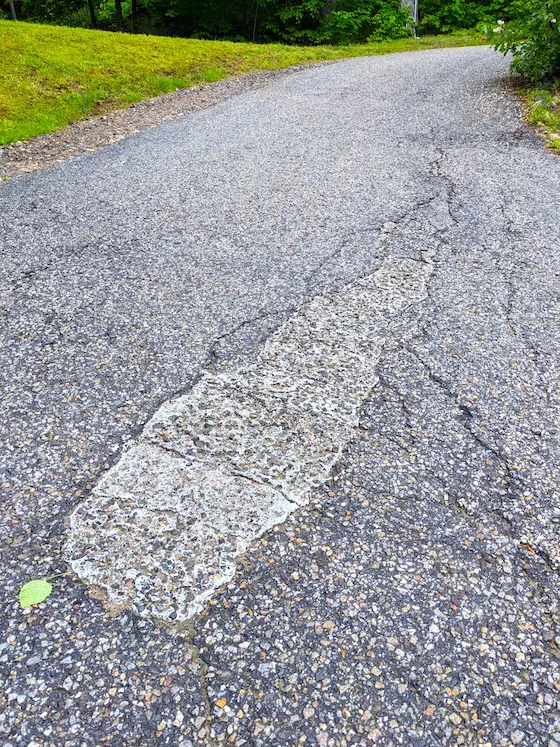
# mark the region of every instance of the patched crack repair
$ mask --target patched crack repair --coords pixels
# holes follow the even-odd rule
[[[179,624],[200,611],[213,592],[234,576],[236,560],[249,544],[309,500],[310,492],[327,480],[335,464],[359,432],[362,409],[378,379],[377,364],[395,316],[426,299],[436,251],[449,227],[438,228],[425,214],[441,203],[449,206],[450,192],[447,187],[419,200],[391,224],[391,230],[375,229],[384,248],[399,247],[399,229],[412,227],[427,234],[415,258],[386,258],[372,275],[362,277],[338,291],[314,297],[271,334],[255,364],[216,371],[218,347],[250,325],[294,310],[265,310],[215,339],[206,364],[187,393],[163,404],[141,434],[71,516],[66,555],[75,573],[104,591],[109,601],[131,607],[136,613]],[[357,237],[354,230],[308,275],[306,286]],[[429,179],[441,180],[438,157],[428,164]],[[181,519],[196,516],[194,523]]]
[[[195,615],[217,588],[234,575],[235,560],[253,541],[309,499],[310,491],[324,482],[358,427],[360,406],[377,381],[375,363],[383,347],[382,331],[387,311],[392,314],[424,299],[426,280],[432,268],[430,263],[399,259],[385,262],[377,272],[345,288],[343,292],[316,297],[270,337],[256,364],[229,372],[204,373],[189,394],[163,405],[131,447],[71,516],[66,554],[75,572],[103,590],[111,601],[128,604],[139,614],[179,621]],[[196,516],[196,522],[184,522],[182,515]],[[161,513],[171,505],[173,514]]]

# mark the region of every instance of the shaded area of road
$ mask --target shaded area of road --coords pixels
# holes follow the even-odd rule
[[[520,126],[519,107],[501,88],[506,63],[486,49],[464,49],[354,60],[300,73],[97,153],[3,186],[0,194],[2,349],[2,522],[3,611],[8,636],[0,651],[6,681],[0,731],[11,744],[236,744],[383,744],[554,745],[560,738],[554,719],[558,677],[558,280],[560,263],[556,197],[560,186],[560,163]],[[394,321],[376,371],[381,380],[362,412],[361,429],[330,483],[287,522],[251,548],[232,582],[189,630],[173,631],[119,610],[110,615],[82,584],[63,577],[48,603],[24,615],[14,600],[23,580],[63,570],[64,520],[162,401],[187,388],[204,366],[252,360],[268,334],[305,301],[376,271],[387,258],[420,261],[427,246],[436,250],[427,301]]]

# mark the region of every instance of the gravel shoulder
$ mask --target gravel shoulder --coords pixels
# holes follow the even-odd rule
[[[91,153],[120,141],[130,135],[156,127],[169,120],[213,106],[235,95],[261,87],[281,76],[291,74],[315,65],[332,64],[327,61],[310,65],[300,65],[289,68],[245,75],[215,83],[196,86],[142,101],[127,108],[118,110],[71,125],[55,132],[0,147],[0,179],[11,179],[23,174],[47,168],[55,164],[67,161],[82,153]]]

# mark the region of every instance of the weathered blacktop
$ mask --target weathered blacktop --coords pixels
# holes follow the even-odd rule
[[[552,747],[560,746],[559,691],[560,494],[559,461],[560,163],[522,123],[519,102],[506,90],[507,62],[486,48],[467,48],[357,59],[295,73],[69,162],[0,185],[1,297],[1,535],[0,740],[1,746],[194,745],[454,745]],[[16,598],[22,582],[66,571],[45,603],[22,612]],[[258,494],[273,513],[246,516],[238,497]],[[193,618],[189,582],[216,593]],[[153,461],[129,457],[150,447]]]

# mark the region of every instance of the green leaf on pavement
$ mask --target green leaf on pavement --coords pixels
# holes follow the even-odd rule
[[[19,601],[22,608],[24,608],[38,604],[45,600],[52,592],[52,584],[45,580],[32,580],[21,587],[19,594]]]

